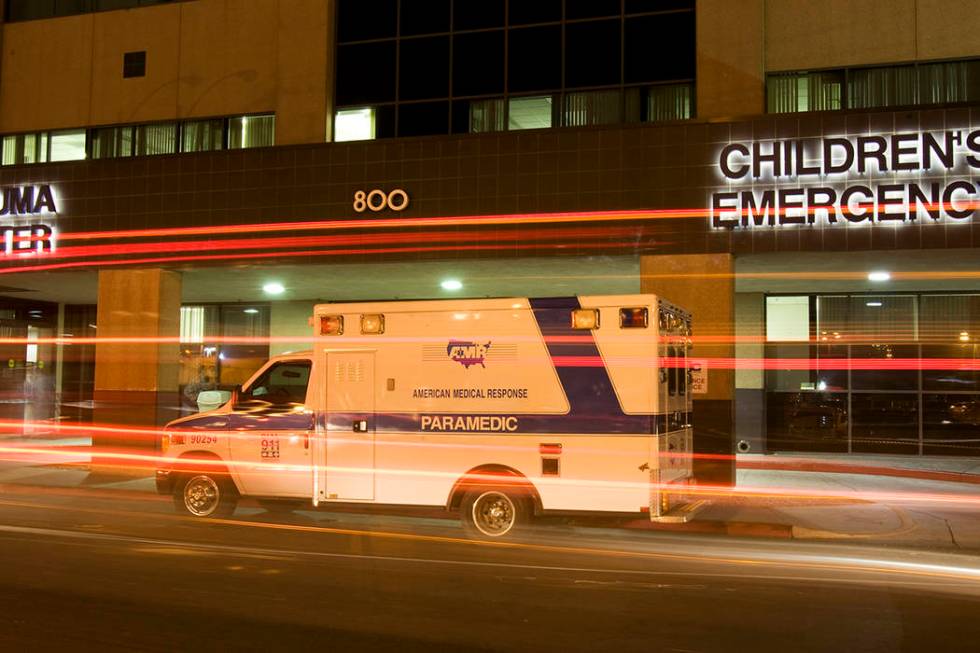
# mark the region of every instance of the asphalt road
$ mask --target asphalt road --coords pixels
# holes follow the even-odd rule
[[[227,521],[197,521],[175,515],[168,500],[101,490],[6,487],[0,495],[0,651],[224,650],[425,651],[828,651],[971,650],[980,635],[980,561],[973,557],[827,545],[548,525],[522,543],[484,544],[467,541],[454,521],[425,518],[318,513],[277,516],[245,506]]]

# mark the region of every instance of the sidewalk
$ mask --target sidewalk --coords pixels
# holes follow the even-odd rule
[[[692,498],[697,509],[691,522],[680,524],[652,524],[645,520],[635,520],[626,525],[631,528],[807,540],[862,542],[906,547],[980,552],[980,478],[980,460],[968,459],[903,458],[891,456],[798,455],[782,456],[738,455],[737,487],[714,490]],[[92,467],[92,446],[81,446],[73,438],[42,443],[0,442],[5,454],[0,465],[0,493],[4,486],[76,488],[155,494],[152,461],[142,461],[134,468],[118,461]],[[16,455],[21,448],[34,454]]]

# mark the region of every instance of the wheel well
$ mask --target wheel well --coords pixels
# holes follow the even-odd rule
[[[526,493],[532,501],[535,514],[540,512],[542,506],[540,497],[534,485],[523,473],[505,465],[491,464],[476,467],[468,471],[454,484],[447,501],[446,506],[447,510],[457,510],[462,502],[463,497],[470,488],[489,485],[496,485],[513,488],[517,488]]]
[[[209,451],[190,451],[180,455],[172,467],[172,471],[179,474],[187,474],[200,471],[210,471],[220,473],[226,475],[229,479],[237,492],[239,491],[233,479],[225,462],[221,457],[214,453]]]

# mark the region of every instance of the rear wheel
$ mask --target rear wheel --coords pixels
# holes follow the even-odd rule
[[[466,492],[460,505],[463,528],[470,536],[485,539],[497,539],[518,534],[526,530],[530,523],[532,513],[530,500],[526,495],[519,492],[488,488],[475,488]]]
[[[226,475],[208,472],[190,473],[181,476],[176,485],[173,497],[175,506],[179,512],[196,517],[226,518],[232,515],[237,505],[238,495],[233,485]]]

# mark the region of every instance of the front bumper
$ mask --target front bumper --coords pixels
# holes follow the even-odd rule
[[[170,470],[156,470],[155,477],[156,488],[158,493],[164,495],[169,495],[173,494],[174,486],[176,479],[176,473]]]

